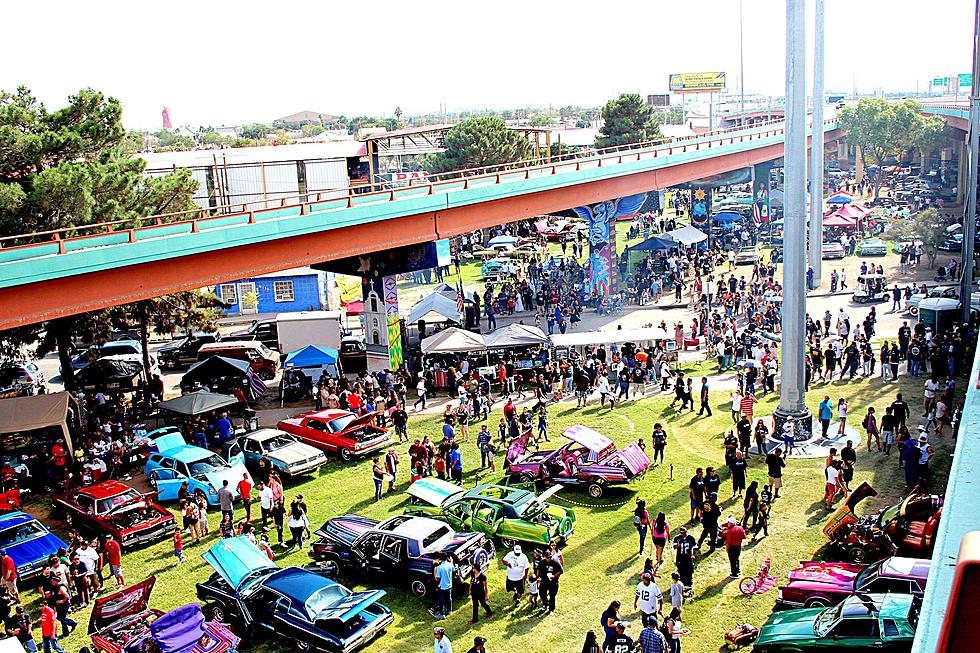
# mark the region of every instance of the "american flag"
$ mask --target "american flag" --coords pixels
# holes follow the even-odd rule
[[[456,299],[457,311],[462,315],[464,311],[464,299],[462,286],[461,281],[457,281],[457,294]]]
[[[755,201],[757,202],[753,202],[753,222],[756,224],[760,224],[762,220],[761,217],[760,201]]]

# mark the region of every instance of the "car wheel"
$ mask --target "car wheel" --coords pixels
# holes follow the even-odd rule
[[[226,623],[227,615],[226,611],[223,605],[219,604],[211,604],[205,610],[209,620]]]
[[[850,547],[847,552],[847,556],[850,561],[856,563],[863,563],[867,561],[868,557],[868,552],[863,547],[857,546]]]
[[[471,565],[482,568],[489,562],[489,554],[482,548],[478,548],[473,553],[470,560]]]
[[[913,318],[917,316],[919,311],[918,310],[917,306],[911,306],[907,308],[909,313]]]
[[[345,462],[349,462],[353,460],[354,457],[352,452],[348,449],[344,448],[338,448],[338,454],[341,460]]]
[[[425,597],[428,592],[428,587],[424,580],[416,579],[410,583],[410,589],[413,595],[419,598]]]
[[[587,488],[587,493],[589,497],[595,499],[599,499],[603,497],[604,493],[604,487],[602,483],[597,481],[593,481]]]
[[[339,576],[340,567],[337,559],[330,557],[318,563],[317,564],[319,572],[324,575],[330,578],[335,578]]]
[[[510,538],[500,538],[501,547],[507,549],[511,549],[518,544],[518,541]]]
[[[831,604],[829,600],[823,597],[814,597],[807,600],[804,605],[805,608],[822,608],[829,607]]]
[[[527,484],[531,484],[535,483],[535,477],[531,474],[526,472],[519,475],[518,480],[520,483]]]

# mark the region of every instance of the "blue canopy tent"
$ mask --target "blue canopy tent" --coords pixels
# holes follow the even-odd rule
[[[850,203],[854,200],[850,194],[843,192],[839,192],[830,196],[826,201],[827,204],[841,205]]]
[[[315,381],[325,371],[332,376],[338,377],[337,363],[339,356],[337,349],[323,347],[316,345],[308,345],[287,354],[283,366],[302,370]]]
[[[730,211],[722,211],[712,215],[711,220],[718,224],[731,224],[740,222],[744,219],[742,215],[738,213]]]
[[[636,264],[651,252],[659,250],[666,250],[678,247],[676,242],[655,236],[627,248],[624,253],[626,257],[628,268],[631,271]]]

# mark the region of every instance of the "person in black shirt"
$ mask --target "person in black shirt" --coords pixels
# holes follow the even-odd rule
[[[685,588],[689,589],[693,587],[693,579],[694,561],[698,547],[697,542],[693,536],[688,533],[686,527],[681,526],[678,531],[678,534],[673,541],[674,548],[676,552],[675,557],[675,563],[680,580],[684,584]]]
[[[538,564],[539,590],[542,602],[541,612],[553,613],[555,609],[555,602],[559,587],[559,581],[560,577],[563,572],[563,567],[558,561],[550,557],[546,557]]]
[[[712,412],[709,403],[709,388],[707,378],[703,376],[700,391],[700,409],[698,413],[700,417],[706,410],[708,417],[712,416]]]
[[[744,454],[742,452],[738,452],[735,459],[730,467],[732,483],[732,498],[741,497],[746,485],[746,473],[748,464]]]
[[[606,648],[607,653],[633,653],[635,647],[635,643],[629,636],[625,634],[625,624],[618,620],[615,624],[615,634]]]
[[[706,494],[710,497],[712,494],[717,495],[720,489],[721,479],[714,467],[707,467],[706,474],[704,480]]]
[[[891,405],[893,415],[899,426],[906,426],[906,420],[909,414],[909,405],[903,400],[902,393],[897,393],[895,401]]]
[[[716,547],[716,542],[718,538],[718,526],[721,515],[721,509],[714,500],[710,500],[703,503],[702,516],[702,532],[697,543],[699,549],[706,538],[709,542],[709,552],[713,552]]]
[[[487,577],[482,571],[479,565],[473,565],[471,572],[470,587],[473,614],[471,619],[467,624],[473,624],[479,622],[479,609],[481,604],[485,611],[487,619],[492,618],[493,612],[487,602],[488,591],[487,582]]]
[[[36,652],[37,648],[32,636],[32,629],[33,625],[30,617],[26,612],[24,606],[18,604],[15,614],[7,618],[4,624],[6,635],[10,637],[16,637],[26,650]]]
[[[704,501],[705,492],[704,473],[702,468],[697,468],[695,476],[691,480],[689,484],[691,519],[693,521],[699,520],[701,516],[701,507]]]
[[[768,470],[768,483],[767,487],[774,492],[774,498],[779,498],[779,491],[782,486],[782,468],[785,467],[785,462],[782,456],[781,448],[778,447],[766,456],[766,463]]]
[[[736,430],[738,434],[739,446],[740,451],[747,455],[751,446],[752,427],[749,419],[744,413],[736,424]]]

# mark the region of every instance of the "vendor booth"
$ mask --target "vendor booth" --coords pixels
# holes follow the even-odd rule
[[[451,327],[422,340],[421,345],[421,350],[424,355],[442,353],[480,352],[486,350],[486,342],[482,335],[454,327]]]
[[[118,392],[131,392],[135,390],[143,369],[142,363],[136,361],[107,358],[101,358],[90,363],[77,372],[75,378],[79,388],[90,391],[95,390]]]
[[[192,390],[204,387],[216,392],[230,394],[234,392],[235,388],[241,388],[249,399],[255,399],[264,394],[267,388],[266,383],[254,373],[248,361],[239,360],[220,356],[213,356],[192,365],[182,378],[180,384],[181,390]]]
[[[641,261],[646,258],[655,256],[653,252],[669,250],[677,247],[677,242],[661,237],[654,236],[627,248],[624,253],[623,257],[627,264],[629,272],[632,272],[636,265]]]
[[[162,402],[158,406],[161,410],[185,416],[193,416],[205,414],[223,408],[236,405],[240,402],[234,396],[202,391],[187,394]]]
[[[72,432],[78,425],[78,406],[74,398],[67,391],[50,394],[10,398],[0,400],[0,446],[3,454],[14,453],[27,446],[29,441],[38,439],[52,442],[59,438],[63,439],[69,452],[73,450]]]
[[[675,360],[678,348],[673,334],[660,327],[651,327],[638,329],[622,329],[603,331],[591,331],[551,335],[551,342],[556,352],[555,359],[570,357],[573,350],[577,353],[575,357],[583,356],[585,348],[603,345],[622,345],[626,343],[634,343],[638,348],[660,347],[667,353],[668,359]]]
[[[707,240],[708,236],[703,232],[695,227],[689,226],[685,226],[680,228],[669,231],[662,235],[663,239],[686,246],[693,245]]]
[[[339,372],[337,366],[339,354],[337,349],[329,348],[316,345],[308,345],[288,353],[282,367],[290,367],[296,370],[300,370],[306,375],[315,381],[324,373],[333,378],[339,378]]]

